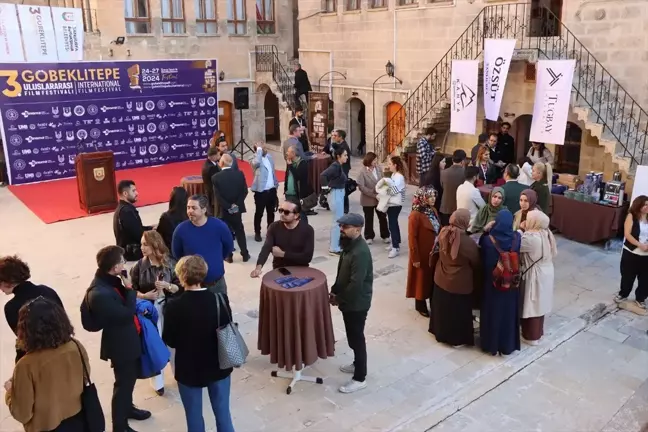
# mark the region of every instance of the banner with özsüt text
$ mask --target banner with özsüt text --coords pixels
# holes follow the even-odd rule
[[[516,39],[485,39],[484,44],[484,71],[483,80],[484,100],[485,118],[494,121],[498,121],[505,86],[510,65],[516,43]]]

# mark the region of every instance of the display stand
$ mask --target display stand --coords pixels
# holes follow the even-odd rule
[[[306,376],[302,374],[304,367],[303,365],[301,370],[296,370],[292,372],[276,371],[271,371],[271,377],[288,379],[292,380],[286,390],[286,394],[290,395],[296,383],[300,381],[304,381],[319,384],[323,384],[323,378],[319,377]]]

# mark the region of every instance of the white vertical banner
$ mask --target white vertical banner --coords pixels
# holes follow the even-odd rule
[[[516,39],[485,39],[484,44],[484,69],[483,82],[485,118],[494,121],[498,121],[505,86],[510,65],[516,43]]]
[[[16,6],[13,4],[0,3],[0,59],[4,62],[24,62],[25,58],[22,45],[20,29],[18,22]]]
[[[452,60],[451,81],[451,120],[450,131],[455,133],[476,134],[477,110],[478,70],[478,60]]]
[[[56,46],[56,37],[51,14],[50,7],[42,6],[22,5],[17,5],[20,24],[22,32],[26,58],[27,62],[39,62],[41,63],[58,61]]]
[[[539,60],[537,66],[535,97],[533,115],[529,141],[550,144],[564,145],[565,132],[567,123],[571,96],[573,78],[575,67],[575,60]]]
[[[56,42],[58,57],[59,61],[82,61],[84,52],[84,37],[83,14],[81,8],[51,7],[52,17],[56,38]]]

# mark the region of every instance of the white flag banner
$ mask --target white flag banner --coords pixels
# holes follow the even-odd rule
[[[37,62],[41,63],[58,61],[56,46],[56,38],[50,8],[45,6],[17,5],[20,24],[22,32],[26,58],[27,62]]]
[[[24,62],[25,58],[22,45],[20,29],[18,22],[16,6],[13,4],[8,4],[0,3],[0,59],[4,62]]]
[[[54,28],[56,36],[56,42],[59,61],[83,61],[84,34],[83,17],[82,8],[74,8],[52,7],[51,9]]]
[[[450,131],[455,133],[476,134],[477,111],[478,71],[478,60],[453,60],[451,74],[451,120]]]
[[[539,60],[537,64],[536,85],[533,115],[530,133],[530,141],[551,144],[563,145],[568,117],[575,66],[575,60]]]
[[[485,39],[484,44],[484,69],[483,82],[485,118],[494,121],[498,120],[505,86],[510,65],[516,43],[516,39]]]

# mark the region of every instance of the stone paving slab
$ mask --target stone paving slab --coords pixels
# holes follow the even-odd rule
[[[285,394],[286,380],[272,378],[269,373],[275,368],[256,349],[259,281],[248,278],[254,263],[241,263],[240,258],[225,267],[235,317],[252,351],[248,364],[233,373],[231,406],[237,431],[356,431],[387,430],[412,425],[403,430],[424,430],[434,424],[435,412],[444,417],[502,383],[522,368],[533,362],[538,352],[546,350],[587,321],[579,317],[596,307],[605,309],[618,287],[618,254],[559,238],[559,258],[556,262],[555,312],[547,317],[547,341],[545,347],[525,347],[523,351],[508,358],[492,357],[472,348],[454,349],[438,344],[427,331],[428,322],[415,312],[413,301],[404,297],[407,263],[407,253],[389,260],[383,244],[371,245],[376,276],[373,304],[366,327],[369,356],[369,388],[352,395],[341,395],[336,389],[349,378],[337,369],[351,360],[340,312],[332,310],[336,344],[335,357],[318,362],[305,373],[324,377],[324,385],[299,383],[290,397]],[[108,364],[99,360],[99,334],[86,332],[81,328],[78,306],[95,270],[95,254],[98,249],[113,242],[112,215],[106,214],[45,226],[6,189],[0,189],[0,254],[19,254],[30,264],[34,281],[48,284],[58,291],[77,330],[77,335],[90,353],[92,371],[106,414],[109,418],[113,376]],[[136,404],[153,412],[153,419],[132,425],[138,431],[180,431],[185,429],[184,415],[171,372],[166,369],[166,396],[156,397],[147,381],[138,382],[134,396]],[[315,266],[326,274],[331,285],[338,262],[327,254],[330,213],[323,211],[309,220],[316,230]],[[0,323],[0,378],[5,379],[12,374],[14,335],[6,325]],[[146,224],[155,224],[167,205],[145,207],[139,211]],[[0,403],[0,432],[20,430],[4,405]],[[401,234],[406,238],[408,208],[401,214]],[[253,258],[261,246],[247,234]],[[208,427],[215,427],[205,399],[205,416]],[[352,211],[362,212],[355,193],[351,198]],[[627,324],[615,330],[631,338]],[[243,219],[247,227],[251,226],[252,214],[248,212]],[[250,193],[248,208],[253,209],[253,197]],[[628,344],[623,348],[639,351]]]

